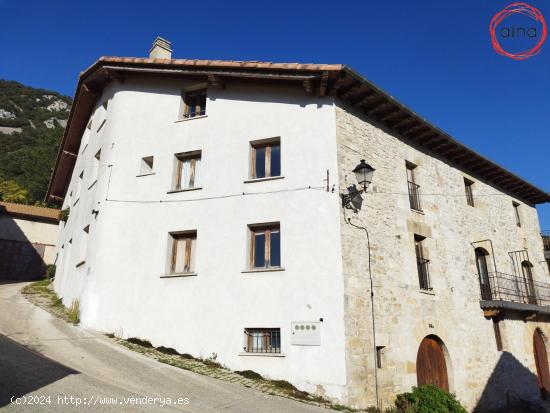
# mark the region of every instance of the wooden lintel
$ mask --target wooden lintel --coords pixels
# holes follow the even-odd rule
[[[219,90],[223,90],[225,88],[225,84],[221,77],[216,75],[208,75],[208,84],[212,86]]]
[[[491,308],[485,308],[487,309],[483,309],[484,317],[489,318],[497,317],[500,313],[500,311],[499,309]]]
[[[319,96],[325,96],[327,91],[328,80],[329,76],[329,72],[327,71],[323,71],[320,82],[319,89]]]

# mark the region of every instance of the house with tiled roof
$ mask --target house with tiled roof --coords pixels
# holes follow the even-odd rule
[[[233,370],[253,370],[269,378],[287,380],[299,388],[354,407],[390,406],[396,394],[421,384],[434,384],[453,393],[470,409],[502,406],[513,399],[537,403],[550,389],[546,337],[550,336],[550,289],[535,205],[550,201],[549,194],[467,147],[345,65],[338,65],[173,59],[170,42],[158,38],[147,58],[102,57],[80,75],[73,104],[46,197],[71,212],[60,228],[55,289],[66,305],[79,300],[82,325],[124,337],[138,337],[201,358],[217,354],[217,361]]]

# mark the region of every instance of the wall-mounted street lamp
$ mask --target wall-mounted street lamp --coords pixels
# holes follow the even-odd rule
[[[358,165],[352,171],[355,175],[359,185],[363,188],[358,190],[355,184],[347,188],[349,193],[341,194],[342,200],[342,207],[356,211],[360,210],[363,199],[362,200],[361,194],[366,192],[372,180],[375,169],[368,164],[367,164],[363,158]]]

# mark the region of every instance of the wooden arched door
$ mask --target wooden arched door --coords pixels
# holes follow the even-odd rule
[[[416,363],[417,381],[418,386],[429,384],[435,385],[444,390],[449,391],[447,369],[443,349],[437,340],[432,336],[427,336],[422,341],[418,350]]]
[[[539,388],[541,392],[542,397],[546,399],[549,394],[550,396],[550,372],[546,348],[542,334],[538,328],[534,331],[534,354],[537,372],[537,377]]]

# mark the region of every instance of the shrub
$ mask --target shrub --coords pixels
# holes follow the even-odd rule
[[[245,370],[243,371],[236,371],[235,373],[247,378],[255,380],[263,380],[263,376],[256,372],[251,370]]]
[[[67,222],[67,221],[69,217],[70,212],[70,208],[68,206],[67,208],[60,211],[59,213],[59,217],[60,221]]]
[[[180,357],[184,359],[190,360],[194,360],[197,359],[193,356],[187,353],[183,353],[185,354],[181,354]]]
[[[56,268],[56,266],[54,265],[48,265],[46,274],[47,278],[51,280],[55,278]]]
[[[139,345],[143,347],[151,348],[153,347],[150,341],[146,340],[147,339],[142,339],[135,337],[131,337],[126,340],[126,341],[133,344]]]
[[[173,348],[166,347],[162,346],[160,346],[156,348],[156,350],[162,353],[170,355],[179,355],[179,353]]]
[[[412,392],[404,393],[397,395],[395,403],[399,413],[404,413],[467,413],[455,396],[433,385],[426,385],[418,387],[413,387]]]
[[[75,298],[72,302],[67,314],[70,322],[74,324],[78,324],[80,321],[80,315],[79,300]]]

